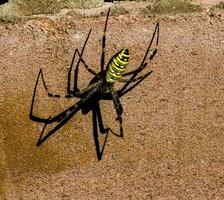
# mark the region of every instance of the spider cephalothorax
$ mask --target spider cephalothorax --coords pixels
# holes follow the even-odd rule
[[[123,110],[120,98],[135,87],[153,72],[151,70],[140,76],[138,76],[141,71],[146,68],[148,61],[152,60],[156,54],[159,40],[159,24],[157,23],[152,37],[150,40],[144,56],[139,67],[132,71],[125,72],[127,66],[129,62],[129,52],[127,48],[123,48],[113,56],[112,56],[105,68],[105,57],[106,33],[110,9],[109,9],[107,14],[102,41],[101,66],[99,74],[93,70],[92,70],[83,58],[83,54],[88,40],[91,33],[91,28],[88,34],[82,49],[80,53],[76,48],[68,73],[67,82],[67,94],[63,97],[68,98],[72,98],[76,97],[81,99],[67,109],[54,116],[46,118],[39,117],[33,114],[33,108],[34,108],[36,92],[39,79],[42,79],[44,87],[47,92],[49,97],[54,97],[58,98],[62,96],[57,94],[53,94],[48,91],[47,85],[44,79],[42,69],[40,69],[36,82],[32,99],[30,111],[30,119],[37,122],[44,123],[44,126],[36,146],[41,145],[46,139],[58,130],[64,125],[80,110],[82,110],[84,114],[92,110],[93,133],[98,160],[101,160],[103,152],[107,139],[108,133],[111,132],[118,136],[123,137],[122,114]],[[99,101],[105,99],[113,101],[117,115],[117,119],[120,125],[120,132],[118,135],[110,129],[104,127],[100,109]],[[82,90],[78,90],[78,70],[81,62],[84,66],[94,77],[88,86]],[[101,133],[107,133],[105,139],[102,149],[100,147],[98,137],[98,128]],[[76,56],[78,56],[78,60],[74,72],[74,77],[73,88],[71,88],[71,79],[74,62]],[[46,125],[56,123],[56,126],[49,131],[43,136]],[[114,84],[117,82],[122,82],[125,84],[118,90],[114,89]],[[155,46],[153,49],[152,47],[154,41]],[[126,79],[123,77],[129,77]]]

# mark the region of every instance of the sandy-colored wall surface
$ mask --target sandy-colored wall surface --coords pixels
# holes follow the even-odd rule
[[[207,199],[224,199],[224,41],[224,17],[223,13],[212,17],[204,14],[144,18],[126,15],[110,17],[108,27],[106,49],[106,62],[115,53],[123,47],[129,48],[131,54],[129,70],[136,68],[140,63],[152,34],[157,21],[160,21],[160,37],[158,54],[144,72],[154,70],[152,74],[134,89],[122,97],[121,101],[124,108],[123,119],[124,139],[109,134],[102,160],[98,162],[93,138],[92,117],[91,113],[85,114],[78,112],[71,120],[39,147],[35,146],[44,124],[34,122],[29,119],[30,106],[34,87],[38,72],[41,67],[49,89],[52,93],[66,94],[67,74],[74,50],[81,47],[90,28],[94,28],[83,56],[86,61],[96,72],[100,67],[101,40],[105,17],[75,19],[68,15],[59,15],[48,18],[44,16],[12,23],[0,23],[0,87],[1,91],[0,100],[1,113],[0,118],[1,137],[0,142],[0,198],[8,200],[15,199],[31,199],[35,200],[44,199],[64,200],[73,199]],[[64,110],[77,101],[77,99],[52,99],[46,95],[43,85],[39,84],[37,99],[35,107],[35,114],[46,117]],[[117,132],[118,127],[112,101],[100,101],[104,124]],[[80,88],[86,87],[92,77],[80,64]],[[101,146],[106,135],[100,135],[99,138]]]

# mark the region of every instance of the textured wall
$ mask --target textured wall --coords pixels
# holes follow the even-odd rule
[[[34,87],[38,72],[42,67],[50,92],[65,93],[67,72],[75,48],[81,47],[90,28],[94,28],[83,57],[95,70],[99,70],[101,44],[100,44],[105,17],[75,20],[68,15],[52,18],[37,18],[15,23],[0,23],[0,68],[1,109],[0,122],[1,137],[0,144],[0,161],[1,199],[10,199],[192,199],[223,199],[223,173],[224,111],[224,31],[223,15],[211,17],[203,15],[150,18],[139,18],[126,16],[110,17],[107,36],[106,60],[108,61],[113,54],[124,46],[130,49],[131,55],[130,70],[138,65],[141,61],[157,20],[159,20],[161,26],[159,52],[152,64],[146,71],[153,69],[153,74],[132,91],[121,98],[124,109],[123,119],[124,133],[124,140],[109,133],[102,161],[98,162],[92,133],[92,120],[91,113],[84,115],[79,111],[70,121],[40,147],[35,147],[43,125],[29,120],[29,110]],[[41,83],[38,88],[38,96],[35,109],[36,114],[47,117],[67,108],[78,99],[52,99],[48,98]],[[102,101],[101,106],[105,126],[110,126],[113,130],[118,131],[118,125],[116,121],[112,102]],[[82,68],[80,74],[80,87],[85,87],[92,77]],[[99,139],[101,145],[106,135],[101,135]]]
[[[75,8],[73,7],[80,8],[90,8],[102,6],[104,0],[56,0],[58,1],[52,0],[10,0],[6,3],[0,6],[0,17],[9,16],[20,16],[38,14],[44,14],[49,13],[53,14],[54,13],[58,13],[61,9],[66,8]]]

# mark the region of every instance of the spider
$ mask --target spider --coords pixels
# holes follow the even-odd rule
[[[67,94],[63,97],[68,98],[77,97],[81,99],[65,110],[56,115],[45,118],[39,117],[33,114],[36,93],[39,80],[40,78],[42,80],[44,87],[49,97],[60,98],[61,96],[57,94],[53,94],[48,91],[48,88],[43,75],[42,69],[39,71],[33,93],[30,110],[30,114],[29,116],[32,121],[43,123],[45,123],[37,143],[37,147],[45,141],[53,134],[63,126],[81,109],[84,114],[92,110],[93,133],[98,160],[101,160],[109,132],[114,134],[119,137],[123,137],[122,115],[123,111],[122,105],[120,99],[123,95],[130,91],[151,74],[152,70],[144,74],[145,75],[138,76],[141,71],[146,68],[148,61],[152,60],[157,53],[157,51],[159,40],[159,23],[156,24],[152,37],[149,41],[149,44],[146,50],[145,54],[139,67],[134,70],[129,72],[125,72],[127,66],[129,62],[129,52],[127,48],[123,48],[114,55],[105,66],[106,33],[110,11],[109,7],[107,14],[103,34],[102,41],[101,64],[99,73],[92,70],[82,57],[87,43],[91,33],[92,29],[90,29],[80,53],[78,49],[75,50],[70,67],[68,71],[67,82]],[[105,128],[103,124],[99,103],[100,100],[112,100],[117,114],[117,120],[119,123],[119,134],[115,133],[109,128]],[[94,77],[88,86],[82,90],[78,90],[78,72],[80,63],[82,63],[88,72],[92,74]],[[106,133],[105,141],[100,149],[98,137],[98,126],[101,133]],[[71,88],[71,79],[74,62],[76,56],[78,56],[78,60],[74,72],[74,79],[73,88]],[[46,126],[55,122],[58,124],[43,136]],[[125,84],[117,91],[114,86],[116,82],[122,82]],[[155,41],[155,48],[151,49],[154,39]],[[126,79],[123,77],[129,77]]]

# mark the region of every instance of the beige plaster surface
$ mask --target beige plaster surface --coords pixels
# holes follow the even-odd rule
[[[212,17],[205,14],[156,17],[145,18],[128,15],[110,17],[108,26],[106,53],[106,62],[121,48],[125,47],[129,48],[131,55],[129,70],[133,69],[139,65],[153,31],[156,22],[160,20],[160,33],[159,52],[145,72],[153,70],[152,74],[132,91],[121,98],[124,109],[123,119],[124,133],[124,138],[119,138],[112,134],[109,135],[102,160],[98,162],[96,155],[92,131],[91,113],[84,115],[79,112],[64,126],[51,137],[41,147],[36,147],[36,143],[40,134],[43,125],[34,122],[29,119],[29,111],[34,87],[38,72],[42,68],[49,90],[56,93],[65,94],[66,90],[66,78],[70,62],[75,48],[81,48],[89,29],[93,28],[83,59],[95,70],[99,70],[102,33],[105,17],[87,18],[77,20],[68,15],[48,18],[43,16],[19,22],[0,24],[0,85],[1,91],[0,105],[1,109],[0,122],[1,137],[0,144],[0,173],[1,187],[0,198],[9,200],[14,199],[45,199],[144,199],[224,199],[224,80],[224,16],[222,12]],[[78,99],[49,99],[40,83],[38,90],[38,96],[35,108],[35,114],[46,117],[57,113],[75,103]],[[112,102],[102,101],[101,106],[105,125],[118,132],[118,126]],[[86,87],[92,77],[82,68],[80,72],[80,88]],[[102,145],[105,135],[101,135],[100,140]]]

